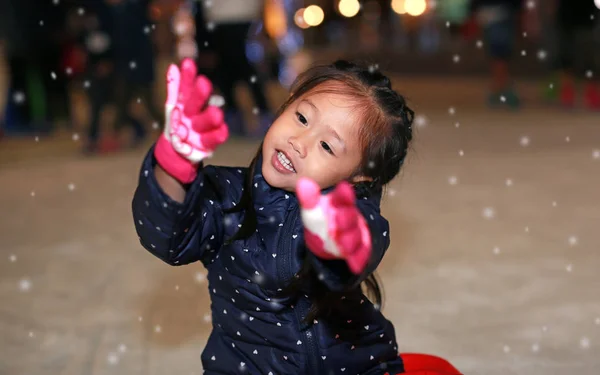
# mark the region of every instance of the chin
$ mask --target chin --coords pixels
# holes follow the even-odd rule
[[[298,173],[293,172],[282,169],[281,165],[277,163],[276,158],[277,151],[273,149],[267,151],[263,151],[263,158],[262,173],[265,180],[270,186],[292,192],[294,192],[296,183],[298,179]]]

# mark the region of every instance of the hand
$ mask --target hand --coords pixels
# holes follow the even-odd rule
[[[221,109],[213,105],[206,105],[212,90],[212,85],[206,77],[202,76],[196,77],[197,73],[196,64],[190,59],[185,59],[182,63],[181,73],[176,65],[171,65],[167,73],[167,98],[165,106],[165,125],[163,134],[160,138],[155,149],[156,158],[163,169],[182,183],[190,183],[196,177],[198,164],[204,159],[211,156],[215,148],[227,140],[229,133],[227,126],[223,121],[224,116]]]
[[[320,258],[327,259],[344,259],[353,273],[359,274],[365,269],[371,254],[371,236],[366,221],[356,206],[356,197],[350,184],[342,181],[329,195],[322,195],[319,186],[313,181],[302,177],[297,184],[296,192],[301,206],[301,215],[305,229],[305,242],[310,251]]]

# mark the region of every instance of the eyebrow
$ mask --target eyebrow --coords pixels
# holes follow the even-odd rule
[[[308,104],[313,107],[313,109],[317,112],[319,112],[319,110],[317,106],[309,99],[308,98],[304,98],[303,100],[302,98],[302,102],[306,102]]]

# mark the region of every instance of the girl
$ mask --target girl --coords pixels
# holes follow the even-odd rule
[[[458,374],[447,362],[435,357],[426,357],[428,364],[423,368],[421,355],[398,356],[394,327],[380,312],[381,294],[373,273],[389,245],[389,224],[380,213],[380,201],[383,187],[397,175],[405,159],[412,136],[413,112],[384,75],[344,61],[312,68],[300,75],[248,168],[205,166],[201,162],[228,138],[228,131],[220,108],[204,105],[213,87],[205,77],[196,77],[196,66],[190,59],[183,61],[181,73],[174,65],[168,71],[167,122],[164,133],[145,158],[133,202],[133,216],[141,244],[149,251],[170,265],[183,265],[200,260],[208,270],[213,329],[202,356],[205,374],[379,374],[438,369],[445,374]],[[360,284],[365,285],[373,301],[364,295]]]

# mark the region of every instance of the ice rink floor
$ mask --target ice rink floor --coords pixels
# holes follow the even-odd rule
[[[515,113],[489,110],[483,106],[483,82],[399,80],[396,87],[410,98],[419,116],[415,145],[403,175],[391,184],[383,209],[391,224],[392,245],[379,269],[385,291],[384,313],[394,322],[401,351],[443,355],[467,375],[595,375],[600,374],[600,115],[581,111],[565,112],[534,103]],[[0,141],[0,375],[202,374],[200,355],[211,328],[204,270],[200,264],[173,269],[149,254],[139,245],[131,219],[130,204],[144,150],[91,158],[81,158],[71,137],[56,137],[35,142],[32,138]],[[219,150],[212,163],[246,166],[258,143],[234,139]],[[538,85],[523,87],[525,97],[534,98]]]

